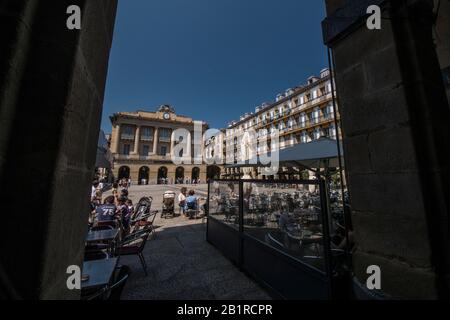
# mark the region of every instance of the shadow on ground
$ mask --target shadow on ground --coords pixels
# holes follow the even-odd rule
[[[158,227],[155,237],[147,243],[144,253],[148,266],[148,274],[146,278],[137,256],[122,257],[120,263],[131,267],[132,273],[121,297],[125,300],[213,300],[217,299],[244,300],[267,300],[271,298],[262,288],[240,271],[216,249],[205,241],[206,224],[198,223],[185,225],[182,223],[168,227]]]

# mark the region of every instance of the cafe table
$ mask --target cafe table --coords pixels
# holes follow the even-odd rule
[[[83,262],[82,280],[87,279],[84,281],[82,281],[81,286],[82,289],[86,290],[104,287],[110,283],[113,275],[118,263],[118,258],[112,258],[108,259],[88,261]]]
[[[110,230],[105,230],[89,231],[87,235],[86,240],[87,243],[100,242],[110,242],[116,239],[119,233],[119,229],[112,229]]]

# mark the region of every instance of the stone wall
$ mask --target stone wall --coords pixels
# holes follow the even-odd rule
[[[450,73],[450,10],[450,1],[449,0],[445,1],[440,1],[440,7],[439,11],[435,30],[436,34],[435,38],[436,38],[437,51],[441,66],[442,69],[446,69],[449,75]],[[450,105],[450,79],[447,86],[447,95]]]
[[[401,49],[409,40],[401,34],[404,21],[397,20],[391,18],[382,20],[382,30],[369,31],[363,23],[349,30],[341,30],[346,36],[328,44],[332,47],[336,66],[335,71],[341,116],[345,154],[345,163],[352,208],[352,216],[357,249],[353,257],[353,266],[356,279],[365,286],[367,277],[366,268],[371,265],[380,265],[382,273],[382,290],[387,296],[397,298],[435,298],[443,295],[442,284],[446,272],[444,260],[448,259],[448,227],[435,228],[440,223],[448,226],[448,208],[445,203],[446,186],[442,184],[443,178],[448,176],[449,161],[441,158],[436,148],[449,148],[448,143],[439,140],[438,132],[448,137],[448,129],[443,128],[443,121],[450,122],[448,106],[442,98],[443,86],[434,84],[439,82],[437,58],[430,41],[426,41],[427,26],[423,21],[415,20],[419,25],[423,23],[423,34],[409,26],[405,27],[416,37],[410,44],[414,48],[407,52]],[[422,79],[410,67],[417,57],[422,57],[419,62]],[[391,11],[388,7],[382,14],[388,17]],[[427,112],[432,106],[435,113],[430,116]],[[414,98],[414,92],[424,94]],[[421,49],[416,43],[427,49]]]
[[[0,17],[2,32],[7,35],[2,44],[0,74],[0,179],[4,199],[2,231],[0,235],[0,296],[33,299],[78,299],[80,292],[68,290],[66,286],[66,270],[69,265],[80,265],[83,259],[84,243],[89,206],[90,185],[93,173],[108,62],[112,39],[117,0],[73,0],[67,1],[7,0],[0,3]],[[71,5],[80,5],[83,15],[81,31],[71,31],[66,28],[67,8]]]

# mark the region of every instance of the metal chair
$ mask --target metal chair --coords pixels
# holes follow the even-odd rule
[[[119,256],[136,255],[138,256],[142,265],[144,272],[146,276],[148,275],[147,270],[147,266],[143,252],[147,241],[149,237],[152,232],[152,228],[149,226],[144,229],[134,232],[126,237],[124,239],[120,244],[117,250],[117,253]]]
[[[116,301],[120,300],[123,290],[130,275],[131,271],[129,267],[124,265],[116,268],[116,275],[114,281],[114,282],[109,288],[109,294],[107,300],[112,301]]]
[[[104,286],[98,289],[82,290],[81,300],[88,301],[96,301],[94,300],[105,301],[107,300],[112,301],[116,301],[120,300],[123,290],[131,272],[129,266],[118,266],[116,270],[113,282],[112,284]]]
[[[104,300],[105,300],[105,295],[107,294],[108,290],[108,285],[97,290],[82,291],[81,296],[81,300],[85,301]]]
[[[154,222],[156,218],[159,211],[155,210],[144,216],[140,216],[137,220],[132,220],[131,219],[130,224],[133,228],[133,232],[134,232],[148,228],[152,229],[151,230],[151,233],[155,233],[154,224]]]

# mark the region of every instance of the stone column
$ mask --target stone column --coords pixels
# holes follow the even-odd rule
[[[187,146],[186,155],[183,156],[187,159],[185,160],[190,160],[189,162],[193,161],[192,160],[193,155],[192,152],[192,133],[189,133],[188,137],[187,138]]]
[[[436,30],[437,38],[436,42],[437,50],[441,68],[448,79],[447,82],[447,96],[450,105],[450,44],[448,40],[450,37],[450,1],[441,1],[439,13],[436,24]]]
[[[158,149],[159,131],[159,127],[155,127],[154,129],[153,140],[153,154],[156,155],[158,154]]]
[[[448,298],[450,277],[449,220],[450,160],[445,154],[450,148],[450,141],[441,137],[449,137],[450,112],[432,35],[433,23],[431,1],[389,1],[389,9],[383,10],[382,30],[370,30],[356,18],[365,16],[365,11],[357,11],[360,0],[350,0],[333,16],[323,22],[326,43],[333,49],[338,99],[342,123],[346,173],[351,202],[356,251],[353,255],[354,282],[357,295],[365,298],[373,294],[364,288],[368,275],[366,271],[369,266],[374,265],[381,267],[382,293],[389,297],[419,299]],[[342,16],[352,17],[345,24],[335,23]]]
[[[2,195],[5,199],[2,210],[11,214],[5,214],[2,219],[2,239],[0,243],[0,299],[79,299],[80,291],[67,289],[68,267],[73,265],[82,266],[89,209],[89,197],[94,170],[109,55],[112,41],[117,0],[73,0],[47,1],[14,0],[1,2],[0,17],[3,31],[0,67],[0,180],[2,187]],[[67,9],[70,5],[77,5],[83,10],[82,30],[66,29]],[[22,210],[17,215],[17,203],[31,210]]]
[[[170,150],[169,152],[171,156],[174,156],[175,140],[175,130],[172,130],[171,137],[170,146]]]
[[[111,144],[111,149],[113,153],[118,154],[119,154],[120,140],[120,133],[121,125],[119,124],[115,124],[115,125],[113,128],[113,134]]]
[[[140,140],[141,136],[140,135],[141,127],[139,126],[136,127],[135,135],[134,150],[133,154],[138,155],[139,157],[140,152],[139,148],[140,144]]]

